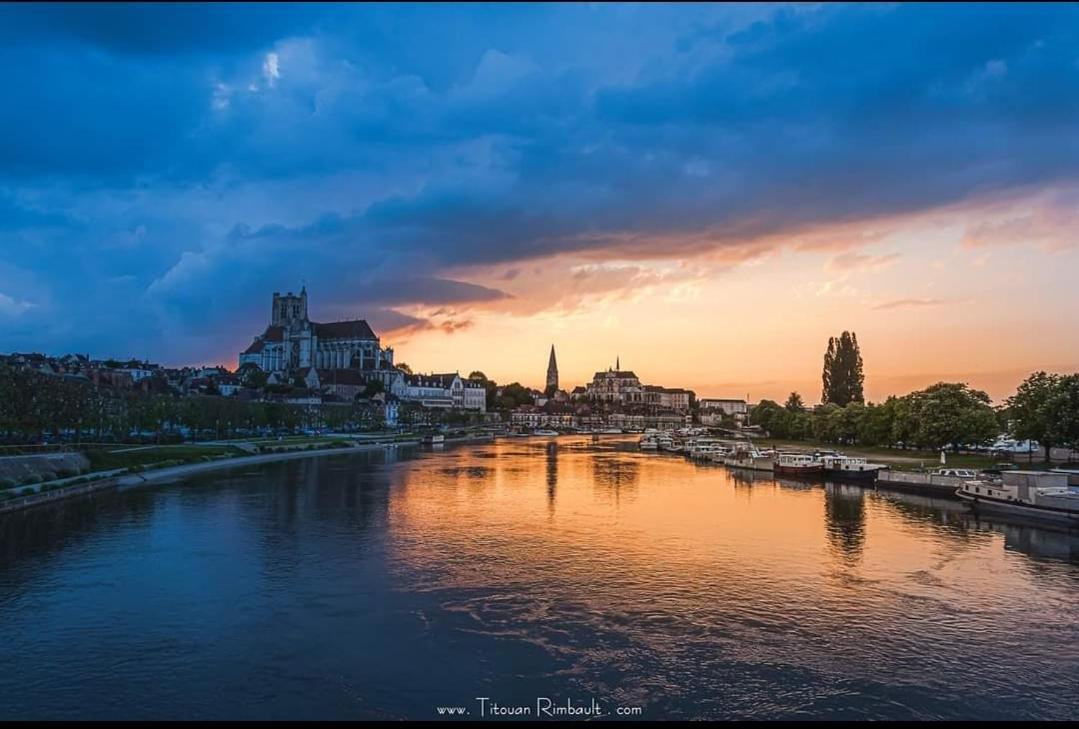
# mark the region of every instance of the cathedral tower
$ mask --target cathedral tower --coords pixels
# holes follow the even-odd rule
[[[280,294],[276,292],[273,295],[272,325],[282,325],[287,326],[293,323],[302,323],[307,321],[307,297],[305,286],[298,295],[294,295],[291,291],[286,294]]]

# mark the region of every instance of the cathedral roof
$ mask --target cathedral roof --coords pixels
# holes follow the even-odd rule
[[[646,385],[642,388],[648,392],[653,392],[675,394],[688,394],[690,391],[683,388],[670,388],[654,385]]]
[[[264,343],[262,339],[255,339],[249,347],[240,354],[256,354],[262,352],[264,347]]]
[[[338,369],[321,369],[317,370],[318,375],[321,382],[326,385],[363,385],[367,384],[367,377],[360,372],[354,369],[336,368]]]
[[[263,335],[263,340],[270,342],[280,342],[284,341],[284,327],[277,325],[272,325],[268,327]]]
[[[596,372],[593,379],[616,378],[624,379],[628,378],[637,379],[636,374],[632,371],[609,370],[607,371]]]
[[[378,338],[365,320],[350,320],[337,322],[323,323],[312,322],[313,331],[320,339],[369,339],[374,340]]]
[[[405,383],[412,386],[429,387],[437,386],[445,389],[450,387],[455,379],[459,376],[457,373],[449,373],[445,374],[405,374]]]

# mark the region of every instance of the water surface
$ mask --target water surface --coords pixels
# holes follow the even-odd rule
[[[538,438],[424,451],[343,455],[245,467],[154,487],[102,494],[0,518],[0,718],[435,718],[439,706],[463,706],[478,718],[478,697],[534,708],[537,697],[614,707],[639,707],[646,718],[1079,718],[1079,536],[972,518],[959,503],[850,486],[782,481],[695,465],[670,455],[637,453],[628,439]]]

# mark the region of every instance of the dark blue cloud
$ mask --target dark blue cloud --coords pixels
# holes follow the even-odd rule
[[[144,3],[8,3],[0,7],[0,38],[9,44],[56,44],[60,47],[80,44],[115,53],[147,55],[167,55],[187,53],[210,53],[231,55],[264,47],[283,37],[308,32],[322,20],[342,11],[341,7],[318,3]]]
[[[7,70],[0,126],[0,336],[17,348],[75,349],[160,356],[171,361],[221,354],[261,325],[268,293],[307,281],[319,308],[335,313],[367,307],[389,327],[421,324],[391,307],[497,301],[502,292],[459,279],[460,266],[515,262],[555,254],[683,256],[818,224],[909,212],[1025,187],[1073,182],[1079,172],[1079,8],[1068,5],[835,5],[794,7],[657,5],[266,6],[177,4],[94,7],[19,5],[0,6],[0,62]]]

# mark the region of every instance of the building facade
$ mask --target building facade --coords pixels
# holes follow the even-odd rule
[[[653,409],[668,410],[684,413],[689,411],[692,391],[680,388],[668,388],[659,386],[645,385],[643,389],[643,401],[645,405]]]
[[[642,386],[638,377],[631,371],[622,371],[617,368],[610,368],[606,371],[596,372],[592,380],[586,387],[586,396],[590,399],[607,403],[615,403],[629,405],[643,402]]]
[[[653,385],[644,385],[633,371],[620,369],[620,360],[616,359],[616,365],[606,371],[596,372],[591,382],[582,388],[576,388],[569,397],[576,401],[590,401],[612,407],[620,406],[631,412],[655,414],[661,412],[670,412],[680,416],[689,412],[695,395],[691,390],[681,388],[670,388]]]
[[[729,422],[729,418],[733,417],[736,424],[741,425],[744,421],[748,412],[748,406],[746,400],[736,399],[703,398],[698,401],[699,418],[701,425],[718,426],[725,422]]]
[[[486,413],[486,390],[482,383],[461,378],[459,374],[432,374],[428,375],[399,373],[390,386],[390,392],[401,400],[415,402],[426,408],[471,410]]]
[[[701,398],[698,403],[700,411],[710,410],[714,410],[727,415],[745,415],[748,411],[747,400],[736,399]]]

